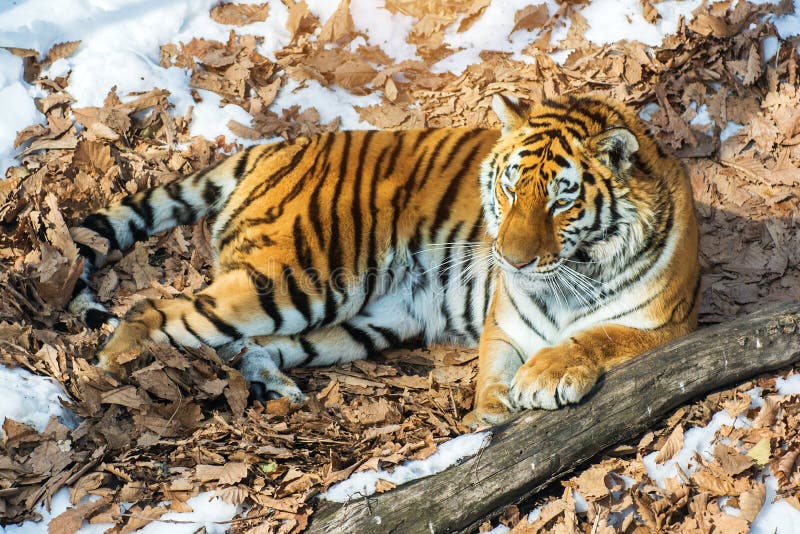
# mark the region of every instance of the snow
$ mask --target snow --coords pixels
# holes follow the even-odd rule
[[[5,169],[14,163],[13,157],[16,151],[13,144],[17,132],[32,124],[44,121],[44,116],[36,109],[32,97],[41,96],[38,91],[22,81],[22,61],[6,50],[0,49],[0,104],[0,122],[3,126],[0,130],[0,177],[4,174]],[[3,39],[0,34],[0,43]]]
[[[740,130],[744,128],[744,125],[732,121],[728,121],[725,128],[720,132],[720,141],[723,142],[727,139],[736,135],[737,135]]]
[[[800,35],[800,0],[794,0],[794,9],[791,14],[774,17],[770,17],[780,36],[785,39],[794,36]],[[761,2],[752,2],[756,4]]]
[[[595,0],[580,12],[589,21],[589,28],[585,34],[585,38],[600,45],[625,40],[636,40],[648,45],[654,46],[660,44],[665,36],[676,32],[680,18],[684,17],[687,22],[692,18],[691,13],[701,4],[701,0],[694,0],[682,1],[670,0],[652,4],[662,17],[653,25],[644,19],[640,0]]]
[[[213,496],[213,492],[204,492],[188,500],[187,504],[195,511],[186,513],[169,512],[161,516],[161,521],[154,521],[137,531],[142,534],[192,534],[204,527],[207,534],[223,534],[228,531],[229,526],[225,523],[231,520],[237,512],[237,507]],[[186,522],[181,524],[163,522],[167,520],[172,520]]]
[[[454,50],[463,49],[437,62],[431,70],[436,73],[450,71],[458,75],[470,65],[481,62],[480,53],[485,50],[511,52],[514,60],[531,61],[530,56],[521,55],[522,50],[539,36],[539,29],[531,31],[519,30],[511,34],[515,24],[515,15],[518,10],[530,5],[544,4],[544,0],[533,1],[527,0],[507,0],[500,2],[494,2],[489,5],[479,19],[466,31],[457,33],[458,23],[452,25],[445,31],[444,42]],[[555,2],[547,2],[551,16],[556,10]],[[509,39],[499,39],[498,36],[509,36]]]
[[[51,417],[56,417],[64,424],[74,427],[77,420],[75,416],[61,405],[60,399],[68,400],[69,398],[60,385],[52,378],[35,375],[22,368],[16,368],[10,369],[0,365],[0,389],[3,393],[3,399],[0,403],[0,426],[8,418],[31,426],[41,432],[46,426]],[[0,429],[0,437],[4,433]]]
[[[408,461],[398,466],[390,473],[381,469],[356,472],[347,479],[331,487],[321,496],[327,500],[342,503],[374,494],[378,480],[385,480],[398,486],[413,480],[433,475],[443,471],[449,467],[458,463],[463,459],[475,455],[490,442],[491,432],[481,432],[462,435],[439,445],[435,453],[423,460]]]
[[[0,526],[0,533],[11,534],[47,534],[49,521],[56,517],[71,507],[69,499],[69,493],[66,488],[62,488],[53,495],[49,512],[43,503],[39,504],[34,510],[43,516],[41,522],[28,521],[19,525],[11,525],[4,527]],[[80,534],[101,534],[106,530],[114,526],[112,523],[100,523],[92,525],[86,524],[77,532]],[[96,496],[90,496],[80,502],[90,502],[100,498]]]
[[[207,91],[199,91],[203,102],[194,102],[189,89],[190,72],[176,67],[164,68],[159,66],[160,44],[186,42],[195,37],[226,41],[231,27],[213,22],[208,13],[216,0],[174,0],[167,2],[149,0],[27,0],[7,10],[0,19],[0,43],[6,46],[33,48],[44,54],[55,43],[81,39],[81,44],[73,56],[59,60],[47,69],[52,75],[63,75],[72,70],[67,90],[76,100],[74,107],[101,106],[110,89],[115,86],[124,102],[128,93],[146,91],[156,87],[168,90],[176,115],[183,115],[194,105],[191,134],[213,139],[219,135],[251,145],[233,134],[225,125],[232,119],[249,125],[251,118],[240,106],[228,105],[219,109],[220,96]],[[22,80],[22,60],[0,49],[0,119],[4,127],[0,133],[0,172],[13,163],[13,140],[17,131],[35,122],[44,122],[44,117],[34,108],[33,97],[41,95]],[[266,21],[242,26],[237,31],[265,37],[259,52],[274,59],[274,51],[288,44],[290,37],[285,25],[289,10],[278,0],[269,0],[270,14]],[[314,89],[308,91],[308,99],[324,99],[328,94]]]
[[[785,378],[778,378],[776,381],[776,388],[779,395],[787,395],[800,394],[800,374],[795,374]]]
[[[162,515],[159,520],[151,522],[135,532],[142,534],[192,534],[204,527],[207,534],[223,534],[229,530],[229,522],[239,510],[233,505],[213,496],[213,492],[205,492],[187,500],[186,503],[195,511],[182,513],[168,512]],[[20,525],[0,526],[0,534],[47,534],[49,521],[70,508],[69,493],[66,488],[62,488],[53,497],[49,512],[42,503],[35,510],[42,515],[43,520],[39,522],[29,521]],[[114,527],[114,523],[103,523],[91,524],[85,523],[77,534],[101,534],[107,530]],[[81,503],[94,501],[100,497],[90,496],[81,501]]]

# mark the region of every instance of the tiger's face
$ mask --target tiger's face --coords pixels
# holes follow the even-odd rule
[[[636,214],[625,199],[627,172],[631,165],[630,159],[639,147],[635,135],[626,128],[610,127],[592,136],[589,122],[577,114],[571,116],[570,109],[554,109],[544,104],[530,112],[513,99],[497,95],[492,105],[503,125],[503,134],[483,165],[481,173],[482,200],[489,233],[493,238],[493,252],[496,260],[505,271],[538,279],[554,272],[565,261],[584,263],[594,261],[604,240],[615,234],[617,227]]]

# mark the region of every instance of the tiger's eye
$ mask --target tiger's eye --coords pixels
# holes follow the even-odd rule
[[[557,205],[555,206],[562,207],[566,206],[571,203],[569,202],[571,201],[564,199],[557,199],[555,203]]]

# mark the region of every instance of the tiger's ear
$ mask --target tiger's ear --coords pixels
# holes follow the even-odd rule
[[[630,130],[624,127],[613,127],[602,132],[591,139],[589,143],[589,147],[594,150],[598,158],[604,164],[617,173],[621,173],[626,171],[630,168],[632,156],[639,150],[639,144],[637,138]]]
[[[506,134],[522,126],[528,117],[530,106],[521,102],[519,99],[510,95],[500,94],[494,94],[492,101],[492,108],[502,125],[502,133]]]

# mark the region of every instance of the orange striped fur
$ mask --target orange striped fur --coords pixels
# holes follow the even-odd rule
[[[304,395],[280,369],[301,365],[324,365],[357,359],[414,339],[480,346],[480,366],[475,407],[465,421],[472,426],[497,423],[519,408],[551,408],[581,399],[607,368],[695,328],[698,289],[697,231],[688,179],[680,164],[657,145],[634,115],[617,104],[597,98],[562,98],[530,109],[507,97],[496,97],[494,104],[504,131],[477,129],[339,132],[249,148],[204,171],[138,194],[89,216],[82,225],[109,239],[110,249],[126,249],[135,241],[174,226],[209,216],[216,259],[213,283],[199,292],[172,299],[142,300],[130,309],[98,355],[99,365],[115,374],[123,371],[117,358],[152,341],[190,347],[208,343],[226,359],[243,352],[242,371],[259,397],[286,395],[298,401]],[[87,266],[70,307],[91,325],[115,321],[96,300],[89,286],[89,275],[105,258],[84,248]]]

